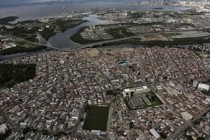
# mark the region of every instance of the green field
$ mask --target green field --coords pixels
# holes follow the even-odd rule
[[[126,37],[135,35],[132,33],[127,31],[127,27],[120,27],[118,28],[111,28],[106,30],[106,32],[110,34],[110,36],[111,34],[113,38],[116,39]]]
[[[10,64],[0,64],[0,88],[8,88],[13,86],[21,82],[27,81],[27,80],[31,79],[36,76],[36,64],[16,64],[18,65]]]
[[[87,115],[85,119],[85,121],[83,127],[84,130],[97,130],[106,131],[107,127],[107,123],[109,114],[109,106],[105,107],[93,105],[94,106],[87,106]]]

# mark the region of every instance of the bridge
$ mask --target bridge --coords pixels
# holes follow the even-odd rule
[[[38,33],[36,32],[37,37],[36,38],[38,42],[36,43],[37,42],[33,42],[38,45],[47,47],[52,49],[59,50],[61,49],[55,47],[48,41]]]

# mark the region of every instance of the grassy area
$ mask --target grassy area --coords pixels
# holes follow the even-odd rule
[[[46,28],[41,32],[39,32],[40,35],[47,40],[51,37],[56,34],[55,29],[57,27],[53,26],[49,27],[51,28]]]
[[[16,28],[10,29],[4,28],[4,32],[7,33],[9,33],[14,36],[25,39],[32,42],[35,42],[36,34],[36,33],[40,27],[34,27],[29,30],[28,31],[27,27],[21,26],[17,27],[14,27]],[[54,32],[56,27],[54,26],[49,27],[51,28],[43,28],[43,31],[41,32],[37,32],[47,40],[56,33]]]
[[[127,27],[120,27],[118,28],[111,28],[106,30],[106,32],[110,34],[110,36],[111,34],[113,38],[116,39],[126,37],[135,35],[132,33],[127,31]]]
[[[46,48],[47,47],[41,46],[37,46],[35,47],[26,47],[28,48],[24,47],[19,47],[11,48],[0,51],[0,55],[7,55],[19,53],[32,52],[39,51]]]
[[[88,40],[83,39],[81,35],[79,34],[82,32],[87,28],[89,27],[84,27],[80,28],[80,29],[77,33],[70,37],[71,40],[78,43],[85,44],[90,43],[94,43]]]
[[[106,30],[107,33],[111,35],[114,39],[119,38],[125,37],[124,36],[121,32],[122,28],[123,28],[125,27],[121,27],[119,28],[110,28]]]
[[[41,24],[43,23],[38,20],[25,20],[23,21],[19,21],[18,24],[23,24],[27,26],[33,26],[31,27],[36,26]]]
[[[85,119],[84,126],[83,124],[83,129],[88,130],[97,130],[106,131],[107,127],[107,123],[109,114],[109,106],[105,107],[103,107],[94,105],[92,106],[88,106],[87,109],[87,115]]]
[[[126,26],[126,28],[122,28],[121,33],[122,31],[122,33],[125,37],[130,36],[136,35],[133,33],[128,31],[127,28]]]
[[[60,31],[63,32],[70,28],[76,27],[77,26],[85,22],[88,22],[85,20],[73,20],[69,19],[65,20],[63,19],[60,19],[56,20],[53,24],[57,26]]]
[[[2,28],[4,33],[9,33],[10,35],[18,37],[23,38],[29,41],[35,42],[35,40],[36,34],[35,34],[38,29],[38,27],[34,28],[30,30],[26,29],[26,27],[21,26],[17,27],[17,26],[14,28],[10,28],[12,29],[7,28],[3,27],[5,28]]]
[[[14,21],[20,17],[14,16],[8,16],[10,17],[1,18],[0,20],[0,24],[8,24],[10,22]]]
[[[31,79],[36,76],[36,64],[20,64],[16,65],[12,64],[0,64],[0,88],[6,88],[11,87],[21,82],[27,81],[27,80]]]
[[[143,18],[141,17],[146,13],[142,12],[135,12],[133,13],[128,13],[128,17],[129,15],[130,17],[135,19],[139,18]]]

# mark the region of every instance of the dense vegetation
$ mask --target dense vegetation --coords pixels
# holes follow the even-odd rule
[[[159,46],[167,46],[171,47],[169,46],[180,45],[190,45],[199,44],[210,43],[210,40],[209,39],[201,38],[179,38],[175,39],[172,41],[159,41],[161,40],[153,41],[141,41],[141,39],[133,38],[132,39],[119,41],[115,42],[106,43],[100,46],[116,45],[126,44],[139,45],[143,45],[148,47]],[[99,46],[93,46],[96,47],[101,47]]]
[[[106,93],[107,95],[111,95],[116,97],[117,95],[121,93],[121,91],[119,90],[107,90]]]
[[[128,16],[130,16],[132,18],[143,18],[141,17],[145,14],[142,12],[135,12],[133,13],[129,13]]]
[[[7,34],[9,33],[10,35],[25,39],[29,41],[35,42],[36,36],[37,36],[36,33],[37,31],[41,36],[47,40],[52,36],[58,31],[64,32],[66,30],[70,28],[72,28],[84,22],[86,22],[85,20],[81,20],[61,19],[57,19],[59,20],[51,21],[47,23],[48,24],[35,20],[36,21],[30,20],[19,22],[16,24],[18,25],[13,28],[9,28],[3,27],[2,28],[3,33]],[[44,27],[49,24],[49,28]],[[42,29],[42,31],[39,31],[37,30]]]
[[[45,28],[42,32],[39,32],[39,33],[43,38],[47,40],[51,37],[56,33],[55,31],[55,27],[53,26],[49,28]]]
[[[10,17],[1,18],[0,20],[0,24],[6,24],[10,22],[14,21],[20,17],[14,16],[8,16]]]
[[[39,46],[35,47],[26,47],[28,48],[24,47],[19,47],[11,48],[0,51],[0,55],[7,55],[19,53],[32,52],[39,51],[46,48],[45,46]]]
[[[6,88],[14,86],[14,85],[28,80],[31,79],[36,76],[36,64],[16,64],[18,65],[10,64],[0,64],[0,88]]]
[[[23,26],[16,26],[16,27],[11,29],[5,28],[3,28],[4,33],[9,33],[14,36],[25,39],[32,42],[35,42],[35,39],[37,35],[36,34],[37,30],[38,31],[39,27],[35,27],[30,29],[30,30]],[[47,40],[49,39],[47,38],[49,38],[55,34],[54,29],[55,31],[55,26],[53,26],[49,28],[44,28],[42,32],[38,32],[40,35]]]
[[[4,33],[8,33],[13,36],[19,37],[25,39],[29,41],[35,42],[35,40],[36,34],[35,34],[38,29],[38,27],[36,27],[32,29],[29,30],[22,26],[18,27],[17,25],[15,28],[10,28],[12,29],[8,28],[3,27],[3,29],[2,27]]]
[[[107,124],[109,112],[109,106],[105,107],[99,106],[87,106],[87,114],[83,127],[83,129],[88,130],[99,130],[106,131],[107,127]]]
[[[0,134],[0,140],[6,140],[8,136],[12,133],[12,130],[8,129],[10,130],[7,130],[5,134],[1,133]]]

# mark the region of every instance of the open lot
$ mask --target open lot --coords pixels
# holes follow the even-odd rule
[[[168,36],[161,34],[152,34],[150,35],[146,35],[142,36],[142,41],[158,41],[156,40],[163,41],[170,41],[170,38]]]
[[[181,32],[180,31],[181,35],[178,35],[171,37],[175,39],[182,38],[194,38],[205,37],[210,36],[210,33],[206,32],[203,32],[199,31],[201,32],[197,31],[189,31],[185,32]]]

